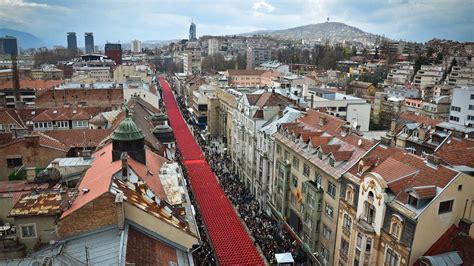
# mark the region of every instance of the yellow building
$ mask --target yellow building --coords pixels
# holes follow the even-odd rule
[[[344,173],[372,147],[373,143],[359,137],[347,126],[345,121],[321,112],[309,110],[305,116],[292,123],[281,124],[274,136],[276,145],[275,162],[275,176],[272,201],[272,207],[276,216],[281,218],[284,223],[298,238],[309,262],[316,264],[330,265],[334,264],[333,256],[336,243],[336,227],[339,208],[340,186],[339,181]]]
[[[439,164],[439,160],[431,154],[425,159],[394,147],[388,147],[380,144],[370,151],[347,172],[341,180],[341,189],[340,210],[338,214],[335,254],[334,263],[340,265],[411,265],[423,255],[440,237],[451,226],[458,223],[461,218],[472,219],[474,181],[472,177]]]

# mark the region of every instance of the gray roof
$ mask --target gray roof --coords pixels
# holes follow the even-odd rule
[[[277,126],[282,123],[287,123],[295,121],[298,118],[302,116],[302,113],[299,111],[290,107],[286,107],[283,111],[283,116],[280,118],[275,120],[271,120],[264,125],[259,131],[263,132],[267,134],[271,135],[277,131]]]
[[[463,263],[462,259],[456,251],[452,251],[454,252],[449,252],[433,256],[427,256],[421,257],[425,260],[428,260],[431,264],[433,266],[457,265],[462,265]]]
[[[53,246],[34,253],[30,256],[25,258],[5,261],[0,261],[0,265],[17,265],[21,266],[38,265],[34,262],[42,262],[47,256],[53,261],[52,265],[86,265],[86,246],[89,260],[89,265],[118,265],[121,245],[121,235],[126,231],[121,231],[115,226],[104,228],[84,234],[76,236],[59,241]]]

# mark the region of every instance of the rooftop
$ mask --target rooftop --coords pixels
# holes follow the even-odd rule
[[[75,191],[64,191],[69,195],[63,194],[59,191],[55,190],[44,190],[46,191],[32,192],[31,194],[23,196],[13,207],[10,212],[11,217],[38,216],[48,216],[61,214],[65,210],[66,210],[69,204],[68,201],[76,195]]]

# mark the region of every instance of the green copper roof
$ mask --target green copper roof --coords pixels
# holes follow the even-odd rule
[[[157,121],[155,122],[162,121],[166,121],[168,120],[168,116],[166,114],[162,113],[157,113],[152,115],[152,121]]]
[[[142,132],[131,118],[129,112],[128,106],[126,102],[125,103],[125,108],[126,116],[125,118],[119,125],[115,130],[112,135],[112,140],[127,141],[137,140],[140,139],[144,139],[144,136]]]
[[[130,117],[126,117],[119,125],[113,133],[111,138],[114,140],[118,140],[127,141],[142,139],[144,138],[144,136],[142,132],[136,125]]]

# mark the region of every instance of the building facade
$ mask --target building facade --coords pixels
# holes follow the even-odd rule
[[[111,59],[114,60],[117,65],[121,65],[122,63],[122,48],[121,44],[115,43],[108,43],[106,44],[105,45],[105,55]]]
[[[86,54],[90,54],[94,53],[94,40],[93,33],[91,32],[86,32],[84,36],[85,36],[85,52]]]
[[[74,32],[68,32],[67,35],[67,49],[71,50],[72,51],[76,51],[77,49],[77,40],[76,33]]]
[[[247,64],[246,69],[253,69],[257,67],[266,62],[271,60],[271,51],[270,49],[262,48],[257,48],[251,47],[247,49]]]

